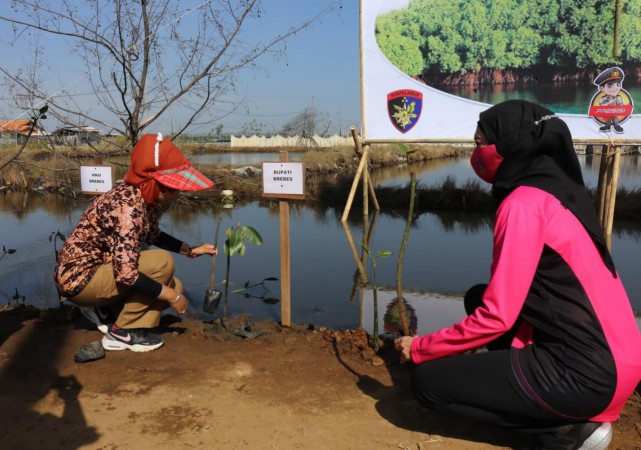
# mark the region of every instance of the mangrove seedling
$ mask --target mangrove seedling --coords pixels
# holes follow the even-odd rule
[[[215,288],[215,279],[216,255],[212,255],[212,265],[210,277],[209,289],[206,291],[205,300],[203,304],[203,309],[206,313],[213,314],[217,311],[223,293]],[[223,211],[232,209],[234,204],[233,190],[223,190],[221,193],[221,203],[218,211],[216,227],[214,239],[214,244],[215,248],[218,248],[218,243],[219,231],[223,216]]]
[[[15,291],[14,295],[11,298],[9,304],[11,306],[17,306],[24,305],[26,299],[25,295],[19,293],[18,288],[14,287]]]
[[[58,238],[63,243],[66,239],[65,235],[63,234],[58,230],[59,231],[53,232],[49,235],[49,241],[51,242],[53,241],[55,257],[56,262],[58,261],[58,257],[57,242]]]
[[[373,346],[375,351],[379,351],[379,335],[378,312],[377,284],[376,277],[376,259],[389,257],[393,253],[390,251],[378,251],[375,255],[370,251],[364,243],[360,243],[361,246],[366,254],[372,262],[373,271],[373,275],[371,280],[373,292],[373,308],[374,312],[373,325]]]
[[[12,248],[7,249],[3,244],[2,249],[2,253],[0,256],[0,260],[2,260],[6,255],[10,255],[15,253],[17,251],[14,249],[10,249]]]
[[[246,249],[246,241],[258,246],[263,244],[263,239],[259,232],[251,226],[241,226],[239,221],[235,227],[230,227],[226,232],[227,239],[224,244],[224,250],[226,257],[226,278],[224,282],[225,287],[224,292],[224,304],[223,325],[227,328],[227,311],[230,276],[230,267],[231,257],[237,254],[244,257]]]
[[[221,291],[215,289],[215,277],[216,255],[212,255],[212,263],[209,288],[207,289],[203,306],[203,310],[208,313],[213,314],[217,311],[222,295]],[[218,214],[214,239],[214,246],[218,249],[218,241],[219,231],[222,220],[222,208]]]

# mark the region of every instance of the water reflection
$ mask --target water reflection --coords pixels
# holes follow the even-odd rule
[[[407,308],[406,315],[409,319],[410,328],[415,335],[421,335],[439,330],[458,322],[464,317],[465,313],[462,296],[446,296],[432,293],[404,291],[404,302]],[[379,301],[378,310],[379,316],[383,317],[384,322],[383,331],[394,335],[398,334],[400,321],[395,292],[387,290],[378,290],[378,297]],[[373,329],[373,293],[372,289],[365,289],[362,326],[371,333]]]
[[[417,176],[417,182],[424,185],[440,185],[447,176],[452,177],[457,180],[458,186],[468,181],[474,181],[478,180],[471,168],[468,158],[454,158],[429,161],[413,165],[413,169]],[[620,169],[618,185],[629,189],[641,189],[641,153],[635,152],[622,155],[620,162]],[[371,177],[374,184],[383,186],[406,185],[409,181],[409,169],[406,165],[386,168],[376,168],[371,170]],[[601,154],[594,155],[580,154],[578,158],[582,169],[585,183],[588,188],[593,189],[597,188],[601,159]]]
[[[619,181],[618,182],[619,187],[624,187],[631,190],[641,188],[641,178],[639,175],[641,172],[641,154],[637,152],[626,154],[621,156],[620,163]],[[587,187],[597,188],[601,159],[601,154],[597,155],[580,155],[579,158],[582,165],[582,169]]]
[[[211,153],[194,155],[190,159],[192,163],[216,164],[227,165],[255,165],[264,162],[275,162],[279,160],[279,152],[222,152],[220,153]],[[300,162],[304,156],[304,152],[288,152],[288,161],[293,162]]]
[[[293,202],[290,208],[291,281],[292,321],[296,323],[311,323],[339,328],[352,328],[358,325],[369,302],[367,290],[360,285],[354,254],[347,241],[340,219],[344,203],[328,208]],[[82,197],[76,200],[31,192],[19,193],[2,191],[0,195],[0,244],[18,251],[0,261],[0,304],[6,304],[17,290],[29,304],[45,307],[56,306],[58,297],[51,277],[55,259],[54,246],[48,237],[58,230],[67,236],[92,198]],[[403,285],[406,291],[429,292],[461,296],[469,286],[487,281],[491,256],[492,216],[485,214],[459,214],[450,212],[442,214],[427,213],[416,216],[410,235],[404,262]],[[256,282],[271,277],[280,278],[280,256],[278,202],[263,200],[233,209],[222,218],[221,233],[238,222],[255,227],[265,239],[262,247],[249,246],[244,257],[235,257],[230,290],[241,288],[246,281]],[[383,205],[375,224],[364,222],[362,213],[355,208],[350,215],[348,223],[357,250],[355,258],[362,258],[360,244],[370,228],[368,248],[375,252],[388,250],[398,255],[405,222],[403,215],[388,209]],[[641,278],[637,273],[641,256],[641,226],[615,221],[612,252],[634,308],[641,311]],[[164,230],[193,244],[214,241],[217,213],[211,205],[173,205],[160,219]],[[177,274],[184,282],[194,315],[205,318],[202,308],[202,300],[209,285],[211,258],[189,259],[176,255]],[[258,296],[230,294],[229,314],[250,313],[253,319],[280,319],[280,305],[264,301]],[[396,261],[393,257],[377,260],[377,285],[389,289],[395,298]],[[471,170],[461,171],[468,163],[463,160],[448,160],[449,164],[442,164],[436,169],[423,171],[421,177],[438,180],[448,172],[461,173],[462,178],[471,176]],[[442,319],[422,316],[423,300],[417,299],[409,302],[419,318],[418,328],[421,333],[421,319],[433,324]],[[454,320],[439,301],[428,313],[444,315],[446,321]],[[385,179],[381,170],[377,175],[379,184],[393,180],[408,183],[396,174]],[[280,284],[270,283],[269,298],[280,298]],[[217,258],[217,273],[224,273],[225,257]],[[379,303],[382,318],[390,302],[381,297]],[[216,285],[220,289],[223,276],[219,276]]]
[[[579,83],[539,83],[526,85],[514,84],[500,84],[476,86],[450,86],[438,85],[437,89],[459,96],[484,103],[495,104],[508,100],[515,99],[526,100],[540,104],[558,113],[587,114],[588,108],[597,88],[590,82],[581,82]],[[626,80],[625,88],[633,98],[639,98],[641,94],[641,86],[637,83]]]

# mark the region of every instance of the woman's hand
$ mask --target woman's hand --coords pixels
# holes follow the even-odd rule
[[[187,300],[185,296],[181,294],[177,294],[177,296],[173,299],[175,300],[170,301],[170,304],[175,311],[180,315],[184,314],[188,308],[188,304]]]
[[[205,243],[195,247],[189,247],[188,252],[187,250],[186,256],[193,258],[207,254],[210,255],[217,255],[217,248],[210,244]]]
[[[412,361],[411,351],[411,347],[412,341],[416,338],[411,336],[405,336],[395,339],[394,344],[397,351],[401,352],[400,362],[403,363],[410,361]]]
[[[185,313],[188,308],[188,303],[187,299],[184,295],[173,288],[165,285],[163,285],[161,293],[158,297],[158,299],[166,302],[180,315]]]

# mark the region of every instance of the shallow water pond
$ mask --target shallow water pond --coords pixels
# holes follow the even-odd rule
[[[299,202],[292,202],[290,216],[291,275],[291,318],[294,323],[309,323],[336,328],[352,328],[367,321],[373,311],[371,289],[359,289],[357,266],[338,212],[311,207]],[[451,307],[423,305],[420,295],[409,300],[419,315],[429,314],[433,317],[418,319],[427,326],[451,323],[463,310],[458,300],[470,285],[487,281],[491,255],[492,218],[486,215],[425,213],[418,217],[411,230],[404,265],[403,285],[407,291],[435,293],[438,298],[448,298],[455,303]],[[0,192],[0,245],[17,250],[15,254],[7,255],[0,261],[0,304],[6,304],[17,294],[26,296],[26,303],[42,307],[51,307],[57,305],[57,295],[52,279],[56,247],[62,244],[51,235],[59,231],[66,235],[72,230],[91,198],[87,197],[74,201],[43,194]],[[223,218],[219,240],[221,248],[225,230],[238,222],[255,227],[264,237],[264,245],[258,247],[248,243],[245,256],[234,256],[231,260],[230,290],[241,289],[247,283],[255,287],[229,296],[229,314],[249,313],[253,320],[266,319],[280,320],[280,281],[261,281],[270,277],[280,278],[280,254],[278,201],[263,205],[256,202],[228,211]],[[394,293],[397,255],[405,222],[397,213],[391,215],[382,204],[382,211],[367,224],[373,230],[369,247],[373,252],[388,250],[394,253],[391,257],[377,260],[377,285]],[[635,310],[641,311],[641,278],[636,274],[641,260],[641,227],[615,223],[613,239],[613,255]],[[215,241],[216,212],[212,209],[180,207],[175,205],[162,216],[161,226],[165,231],[192,244]],[[207,319],[214,318],[202,312],[202,303],[209,284],[211,257],[188,259],[176,254],[176,275],[184,282],[191,305],[190,314]],[[461,176],[472,176],[465,160],[450,160],[422,173],[426,180],[440,180],[450,171]],[[359,212],[353,211],[349,218],[349,230],[357,247],[363,239],[364,227]],[[222,290],[225,277],[225,257],[223,251],[216,259],[216,288]],[[390,174],[373,173],[371,177],[380,183],[408,181]],[[371,279],[371,262],[366,266]]]
[[[222,152],[218,153],[209,153],[199,154],[190,158],[192,163],[232,165],[255,165],[264,162],[274,162],[279,161],[279,153],[273,152]],[[288,161],[293,162],[298,162],[302,160],[305,152],[288,152]]]

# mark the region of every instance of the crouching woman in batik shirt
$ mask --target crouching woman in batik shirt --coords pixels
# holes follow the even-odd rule
[[[197,191],[212,188],[213,183],[196,170],[173,143],[160,135],[143,135],[131,152],[131,165],[123,183],[96,198],[82,215],[77,226],[66,240],[60,252],[54,275],[56,284],[61,296],[80,307],[81,311],[105,334],[101,343],[106,350],[151,351],[163,345],[162,337],[152,330],[159,325],[162,311],[171,306],[179,314],[183,314],[189,305],[183,293],[182,283],[174,276],[174,261],[171,252],[193,257],[216,254],[217,250],[212,244],[202,244],[194,247],[161,231],[158,224],[158,206],[170,204],[177,199],[181,191]],[[160,249],[141,250],[147,245],[154,245]]]

